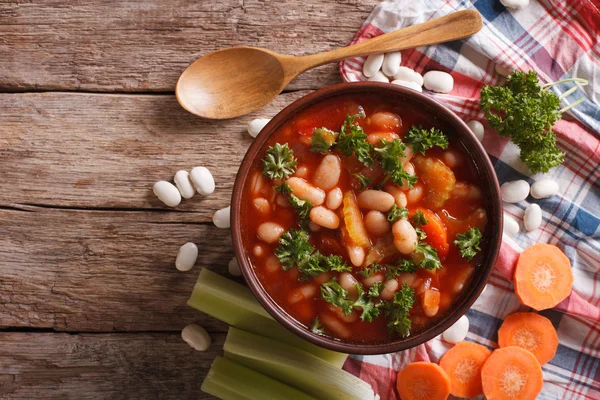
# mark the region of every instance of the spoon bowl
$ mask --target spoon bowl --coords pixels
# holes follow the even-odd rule
[[[292,79],[307,70],[327,63],[358,56],[395,51],[464,38],[478,32],[482,26],[481,16],[475,10],[463,10],[426,22],[381,35],[351,46],[322,53],[304,56],[286,56],[264,49],[249,47],[236,47],[216,51],[203,56],[192,63],[181,75],[176,86],[176,97],[183,108],[201,117],[215,119],[226,119],[243,115],[262,107],[279,94]]]

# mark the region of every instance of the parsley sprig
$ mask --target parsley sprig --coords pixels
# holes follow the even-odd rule
[[[479,245],[482,238],[482,233],[477,227],[473,227],[463,234],[456,234],[457,239],[454,242],[455,245],[459,247],[460,253],[462,257],[467,259],[470,261],[474,258],[477,252],[481,250]]]
[[[424,129],[419,123],[415,125],[412,125],[404,139],[406,143],[410,146],[415,154],[420,153],[424,155],[426,151],[435,146],[445,149],[448,147],[448,138],[444,135],[442,131],[436,128],[432,128],[429,130]]]
[[[365,292],[361,284],[356,282],[355,288],[356,286],[358,296],[356,300],[352,300],[348,298],[348,291],[342,288],[337,281],[334,279],[321,285],[321,297],[327,302],[335,306],[340,307],[345,315],[349,315],[355,307],[361,309],[360,321],[372,322],[380,313],[381,302],[375,302],[370,299],[369,292]]]
[[[403,185],[403,181],[407,182],[409,187],[412,188],[417,181],[417,177],[405,171],[401,162],[401,157],[405,156],[406,145],[399,139],[395,139],[392,141],[382,140],[374,150],[378,156],[378,158],[383,169],[391,180],[398,185]]]
[[[331,147],[335,144],[338,134],[338,133],[330,130],[324,127],[320,128],[313,129],[313,135],[312,135],[310,151],[313,152],[327,153]]]
[[[408,218],[408,209],[404,207],[403,208],[399,208],[395,203],[388,213],[387,216],[388,221],[392,222],[392,223],[402,218]]]
[[[409,312],[413,306],[415,301],[415,297],[414,290],[404,283],[401,290],[395,293],[393,301],[385,303],[384,310],[387,320],[387,324],[388,330],[392,333],[398,334],[403,337],[406,337],[410,335],[411,321],[409,317]]]
[[[297,211],[298,217],[300,221],[300,225],[303,225],[309,222],[309,213],[313,206],[313,204],[307,200],[303,200],[294,195],[292,189],[287,183],[283,182],[276,186],[275,185],[275,190],[280,193],[281,193],[287,197],[291,206]]]
[[[294,156],[293,151],[289,148],[287,143],[283,144],[277,143],[267,149],[262,163],[263,167],[263,174],[271,179],[285,179],[295,172],[297,165],[297,161]]]
[[[363,111],[361,107],[360,112],[352,116],[348,115],[340,129],[336,148],[342,152],[346,156],[351,156],[353,153],[358,159],[358,160],[368,167],[373,164],[374,160],[371,154],[372,149],[372,145],[366,141],[367,136],[359,125],[355,125],[354,123],[356,119],[365,117],[364,109]]]

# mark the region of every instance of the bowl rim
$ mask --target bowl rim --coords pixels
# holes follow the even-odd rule
[[[235,180],[231,202],[231,231],[235,254],[246,282],[257,299],[270,315],[287,329],[301,338],[318,346],[343,353],[366,355],[391,353],[412,348],[426,342],[442,333],[464,315],[481,294],[492,272],[499,253],[502,240],[502,213],[500,188],[494,168],[483,146],[464,122],[445,105],[426,95],[401,86],[375,82],[355,82],[332,85],[315,91],[295,101],[276,114],[254,140],[244,156]],[[481,176],[490,183],[487,209],[492,211],[495,222],[488,215],[488,222],[494,222],[488,247],[488,252],[480,268],[481,273],[472,277],[478,281],[469,285],[472,289],[468,295],[463,295],[463,301],[435,324],[412,337],[380,343],[345,342],[331,337],[314,334],[285,311],[264,289],[243,250],[240,209],[244,186],[251,166],[265,144],[277,128],[300,111],[314,104],[332,97],[356,94],[372,93],[378,95],[392,94],[402,96],[434,110],[449,125],[456,131],[464,146],[471,156]]]

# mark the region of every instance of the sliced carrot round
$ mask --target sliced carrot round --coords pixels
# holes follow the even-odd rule
[[[483,393],[481,378],[481,370],[483,365],[491,354],[490,350],[483,346],[472,342],[461,342],[446,352],[442,357],[440,361],[440,366],[449,376],[451,383],[451,394],[458,397],[462,397],[471,398]]]
[[[525,250],[519,257],[515,271],[514,280],[516,293],[522,303],[539,311],[553,307],[569,296],[573,282],[573,276],[570,261],[558,247],[547,244],[536,244]]]
[[[437,364],[426,362],[415,362],[410,364],[398,373],[396,386],[401,400],[445,400],[450,393],[450,379],[444,370]]]
[[[500,347],[517,346],[529,351],[534,355],[541,365],[545,364],[554,357],[559,343],[557,333],[550,320],[538,314],[530,312],[514,313],[507,317],[504,321],[498,332],[498,342]]]
[[[532,353],[519,347],[512,346],[496,349],[483,365],[481,372],[482,384],[483,392],[488,400],[534,400],[542,389],[543,383],[543,376],[540,364]]]

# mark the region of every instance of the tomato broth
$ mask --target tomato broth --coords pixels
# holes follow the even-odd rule
[[[415,107],[394,104],[377,96],[344,96],[323,101],[300,112],[278,128],[265,145],[250,170],[243,194],[241,213],[243,242],[248,257],[262,286],[281,307],[298,321],[316,333],[351,342],[379,343],[415,334],[445,315],[468,283],[475,270],[479,240],[487,222],[482,194],[477,185],[475,166],[451,130],[430,120]],[[302,261],[291,266],[286,251],[302,255]],[[302,253],[298,249],[304,241],[307,237],[311,248]],[[411,188],[405,174],[416,177]],[[286,145],[290,150],[275,149],[275,144]],[[333,167],[329,171],[323,159],[327,157]],[[297,247],[288,243],[293,232]],[[328,271],[327,261],[338,266]],[[393,146],[404,150],[399,157]],[[278,168],[291,160],[287,169]]]

